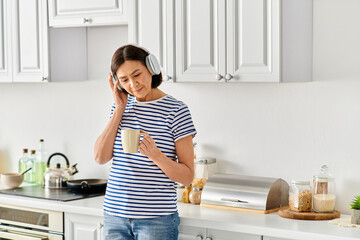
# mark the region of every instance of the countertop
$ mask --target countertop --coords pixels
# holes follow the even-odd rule
[[[316,221],[296,220],[279,217],[277,213],[267,214],[250,213],[235,211],[201,207],[197,205],[178,203],[178,210],[181,224],[193,226],[209,228],[260,235],[290,239],[312,240],[349,240],[360,239],[360,229],[340,227],[336,225],[328,224],[328,221]],[[97,216],[102,216],[103,212],[102,207],[104,196],[90,198],[66,202],[61,202],[57,201],[7,195],[0,194],[0,203],[5,204],[29,207],[43,209],[90,215]],[[343,214],[341,217],[350,217]]]

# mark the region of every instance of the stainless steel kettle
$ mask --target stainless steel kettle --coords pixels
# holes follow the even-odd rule
[[[56,188],[54,189],[62,188],[66,188],[67,186],[67,181],[70,180],[71,176],[77,173],[78,171],[76,167],[77,164],[75,164],[70,168],[70,164],[68,159],[64,154],[60,153],[53,153],[48,159],[46,172],[44,174],[44,188]],[[55,168],[50,168],[50,161],[53,157],[58,155],[61,156],[65,159],[66,163],[66,168],[62,168],[60,163],[57,164]]]

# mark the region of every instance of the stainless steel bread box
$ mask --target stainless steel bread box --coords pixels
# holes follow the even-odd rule
[[[206,207],[223,207],[253,212],[264,213],[269,213],[277,211],[282,207],[288,206],[289,185],[282,178],[275,178],[251,176],[217,173],[210,177],[205,184],[201,198],[201,206]]]

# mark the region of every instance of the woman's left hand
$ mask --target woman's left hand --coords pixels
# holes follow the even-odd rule
[[[161,151],[157,148],[156,144],[152,137],[146,132],[142,130],[140,130],[140,133],[143,134],[143,138],[139,146],[140,150],[140,153],[146,156],[151,159],[158,155]]]

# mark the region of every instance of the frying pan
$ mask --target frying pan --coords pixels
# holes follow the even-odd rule
[[[76,180],[71,180],[67,181],[67,186],[70,190],[71,192],[78,193],[87,193],[85,194],[98,193],[105,192],[107,184],[107,180],[99,179],[80,179]]]

